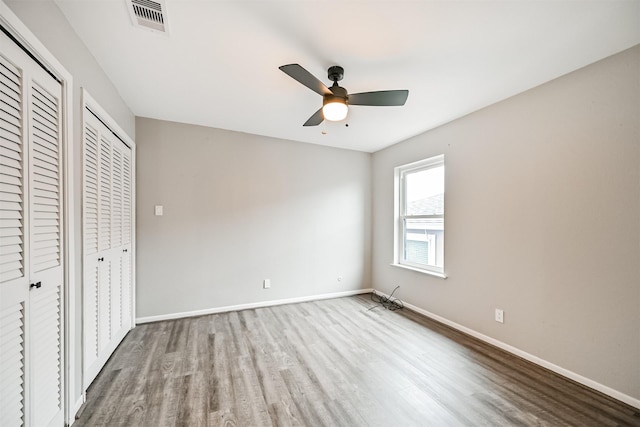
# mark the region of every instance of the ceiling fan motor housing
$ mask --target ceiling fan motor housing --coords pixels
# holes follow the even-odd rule
[[[331,66],[328,70],[328,77],[330,80],[334,82],[342,80],[344,75],[344,71],[343,67],[337,66]]]
[[[339,98],[345,101],[347,101],[348,97],[348,94],[346,89],[342,87],[337,85],[334,85],[329,88],[332,93],[333,94],[330,94],[324,95],[324,99],[325,103],[337,98]]]

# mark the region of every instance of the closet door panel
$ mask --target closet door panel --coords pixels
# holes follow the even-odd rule
[[[60,149],[61,119],[60,110],[61,86],[38,67],[29,80],[28,94],[29,110],[28,118],[29,140],[29,239],[30,281],[29,340],[31,348],[30,367],[30,402],[31,424],[39,426],[61,425],[63,417],[63,366],[62,362],[63,340],[63,323],[62,204],[62,166]]]
[[[0,165],[0,385],[0,425],[15,426],[27,425],[29,421],[28,405],[29,355],[28,316],[29,311],[28,252],[27,232],[28,228],[27,215],[28,189],[25,178],[27,173],[25,142],[24,138],[25,116],[23,105],[24,92],[22,70],[0,53],[0,154],[2,158]],[[3,44],[7,40],[4,35],[0,34]]]
[[[111,219],[111,285],[111,336],[115,338],[119,335],[122,324],[122,281],[123,267],[122,263],[123,221],[123,153],[124,145],[119,139],[113,139],[112,145],[111,202],[112,200]]]
[[[99,224],[100,198],[99,194],[100,150],[100,122],[92,116],[85,117],[83,132],[83,237],[83,315],[84,359],[84,370],[83,381],[86,389],[99,372],[98,361],[100,347],[99,342],[100,329],[99,331],[100,302],[99,279],[100,275],[99,264],[100,256],[98,252],[100,235]]]
[[[122,214],[123,218],[122,223],[122,240],[123,244],[122,249],[122,324],[127,331],[131,328],[132,322],[132,301],[133,297],[131,283],[132,285],[132,244],[132,209],[132,178],[131,151],[128,147],[124,147],[122,161],[122,181],[123,185],[122,194],[122,199],[123,207]]]

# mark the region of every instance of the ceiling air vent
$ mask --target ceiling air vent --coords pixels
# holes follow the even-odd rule
[[[129,11],[134,25],[140,27],[154,31],[164,33],[168,33],[168,28],[166,18],[166,8],[164,0],[159,1],[147,0],[127,0]]]

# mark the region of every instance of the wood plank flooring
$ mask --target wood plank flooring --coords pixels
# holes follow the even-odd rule
[[[130,332],[88,391],[88,400],[82,407],[75,426],[366,426],[640,426],[640,413],[635,409],[406,309],[393,312],[374,306],[368,295],[264,308],[141,325]]]

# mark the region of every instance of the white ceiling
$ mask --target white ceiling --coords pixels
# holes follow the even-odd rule
[[[640,1],[402,1],[302,0],[222,1],[166,0],[169,36],[147,31],[133,26],[124,0],[55,0],[66,17],[88,47],[136,116],[189,123],[324,145],[373,152],[521,92],[640,43]],[[345,67],[345,76],[341,83],[351,93],[379,90],[409,89],[409,97],[404,107],[351,107],[346,122],[325,122],[316,128],[301,126],[321,105],[323,98],[279,71],[278,66],[297,62],[329,86],[326,69],[333,64]]]

